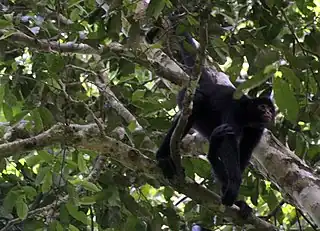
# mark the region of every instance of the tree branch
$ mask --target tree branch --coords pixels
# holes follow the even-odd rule
[[[164,185],[168,185],[167,181],[164,177],[161,171],[157,166],[155,162],[132,147],[108,136],[102,137],[99,128],[96,124],[82,125],[68,125],[57,124],[50,129],[34,137],[22,140],[0,145],[0,157],[6,157],[20,153],[42,148],[46,146],[57,144],[63,141],[75,146],[94,151],[103,154],[107,153],[111,158],[137,173],[142,173],[157,180]],[[277,230],[274,226],[265,221],[260,219],[253,215],[246,220],[241,219],[238,213],[238,209],[236,206],[228,207],[224,207],[224,211],[221,210],[220,197],[214,193],[201,186],[189,179],[183,184],[174,184],[170,185],[176,190],[182,193],[211,210],[216,214],[231,219],[234,224],[239,225],[245,225],[249,231],[250,229],[267,230]]]
[[[189,78],[187,74],[180,68],[178,64],[173,61],[163,52],[159,49],[150,49],[150,47],[144,44],[140,44],[142,49],[135,55],[137,56],[132,56],[132,51],[119,43],[113,42],[101,47],[100,49],[96,49],[86,44],[82,43],[69,42],[65,43],[59,43],[54,41],[50,41],[43,39],[39,39],[35,37],[31,37],[19,31],[5,30],[1,29],[0,32],[0,36],[3,36],[6,41],[10,42],[15,41],[13,42],[26,46],[47,52],[57,51],[63,53],[95,54],[100,55],[105,54],[111,52],[121,57],[125,57],[132,61],[148,68],[152,69],[160,76],[167,79],[172,82],[179,85],[184,85]]]

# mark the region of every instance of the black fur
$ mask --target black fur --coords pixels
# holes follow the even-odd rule
[[[244,217],[248,216],[252,209],[242,201],[236,201],[239,190],[242,180],[242,174],[248,164],[253,150],[259,142],[266,124],[274,119],[275,107],[269,98],[256,98],[252,99],[245,95],[238,99],[233,99],[233,94],[235,90],[233,86],[223,85],[216,84],[213,77],[203,67],[201,78],[193,100],[193,109],[182,137],[184,137],[192,127],[209,140],[210,144],[208,155],[207,157],[211,164],[215,174],[222,185],[222,204],[229,206],[237,204],[240,208]],[[179,118],[179,114],[174,121],[158,151],[156,156],[160,167],[167,178],[171,179],[177,174],[175,166],[170,155],[170,140],[175,127]],[[181,43],[183,62],[188,67],[186,71],[190,73],[194,64],[194,60]],[[180,109],[182,109],[182,101],[185,94],[185,89],[178,94],[178,104]],[[192,38],[186,34],[186,39],[188,43],[194,46]]]

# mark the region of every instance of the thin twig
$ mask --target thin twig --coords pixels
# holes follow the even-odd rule
[[[281,200],[277,206],[264,218],[267,220],[269,220],[272,216],[273,218],[285,202],[285,200]]]
[[[318,227],[317,225],[312,223],[308,217],[307,218],[299,208],[298,211],[300,214],[311,227],[316,231]]]

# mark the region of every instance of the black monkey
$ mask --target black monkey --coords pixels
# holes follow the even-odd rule
[[[252,211],[250,207],[243,201],[236,201],[239,190],[242,180],[242,174],[248,164],[253,150],[260,140],[266,125],[274,119],[275,113],[275,108],[271,100],[267,97],[255,98],[250,98],[244,94],[240,99],[234,99],[233,96],[235,89],[232,85],[221,85],[216,83],[215,77],[209,72],[207,68],[202,68],[202,75],[195,93],[193,101],[193,109],[183,134],[183,138],[188,132],[192,128],[196,129],[200,134],[207,138],[210,144],[207,157],[218,179],[221,183],[222,197],[222,204],[229,206],[235,204],[240,207],[240,213],[243,217],[247,217]],[[173,132],[176,127],[180,114],[175,119],[171,128],[170,128],[158,150],[156,156],[159,166],[162,170],[165,177],[172,179],[176,173],[175,165],[170,156],[170,140]],[[195,63],[195,59],[186,49],[182,41],[181,44],[181,53],[184,64],[190,74]],[[177,99],[179,108],[182,109],[182,103],[186,90],[184,88],[178,95]],[[195,47],[197,47],[193,39],[186,31],[184,35],[186,42]]]

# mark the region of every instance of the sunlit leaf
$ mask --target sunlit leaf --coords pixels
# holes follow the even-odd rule
[[[86,189],[93,192],[99,192],[100,190],[95,184],[87,181],[81,181],[80,184],[82,186]]]
[[[293,123],[296,123],[299,110],[299,105],[293,91],[290,88],[288,83],[282,79],[280,78],[275,78],[274,81],[274,86],[273,86],[275,98],[277,105],[282,113]]]
[[[47,172],[44,177],[42,186],[41,188],[44,193],[49,191],[51,188],[53,182],[52,179],[52,175],[51,171],[47,171]]]
[[[8,21],[9,20],[0,19],[0,29],[4,29],[9,28],[13,26],[12,22]]]
[[[2,109],[5,117],[7,121],[11,121],[13,118],[13,112],[12,107],[11,107],[6,103],[2,103]]]
[[[78,167],[81,172],[87,172],[88,170],[87,165],[86,167],[86,162],[82,154],[78,154]]]
[[[160,14],[165,6],[166,2],[166,0],[151,0],[149,4],[147,9],[147,13],[149,16],[153,16],[154,18],[158,18]]]
[[[268,75],[266,75],[260,72],[261,73],[259,73],[251,78],[252,79],[249,79],[239,85],[234,93],[234,98],[239,99],[243,94],[243,90],[246,89],[251,89],[260,85],[270,78],[270,76]]]
[[[300,84],[301,84],[299,79],[295,74],[293,70],[287,67],[283,66],[282,65],[279,69],[283,74],[284,78],[288,80],[292,85],[295,89],[299,90],[300,88]]]
[[[27,217],[28,211],[28,207],[27,205],[21,197],[20,199],[16,200],[15,205],[18,216],[21,219],[25,219]]]

